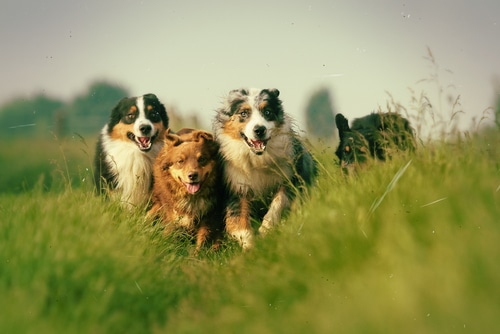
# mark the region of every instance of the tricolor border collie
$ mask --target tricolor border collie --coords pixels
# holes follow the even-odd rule
[[[154,94],[146,94],[138,97],[126,97],[119,101],[112,111],[108,122],[102,129],[96,147],[94,179],[97,188],[100,193],[107,193],[121,202],[123,206],[131,208],[140,206],[146,203],[150,196],[152,188],[154,160],[163,146],[163,135],[168,126],[168,117],[165,107]]]
[[[352,172],[353,168],[365,162],[370,158],[374,158],[384,161],[396,151],[414,151],[416,144],[415,136],[408,120],[397,113],[373,113],[366,116],[359,118],[353,120],[351,127],[349,127],[348,120],[341,114],[337,114],[335,119],[337,128],[339,133],[339,144],[335,153],[337,155],[341,167],[344,172]]]
[[[244,250],[254,245],[254,234],[251,221],[256,220],[261,223],[258,230],[262,235],[281,221],[281,215],[289,209],[294,198],[306,185],[311,185],[317,173],[317,165],[311,154],[305,147],[298,135],[292,128],[292,119],[284,112],[278,89],[260,89],[253,88],[233,90],[229,93],[218,110],[213,125],[215,136],[220,145],[220,153],[223,164],[223,178],[227,188],[227,199],[225,217],[226,230],[230,236],[238,240]]]

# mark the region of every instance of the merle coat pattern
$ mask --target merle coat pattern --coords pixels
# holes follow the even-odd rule
[[[264,234],[280,222],[282,216],[289,208],[296,194],[306,186],[311,185],[317,173],[316,162],[292,127],[292,120],[284,111],[277,89],[245,89],[232,90],[224,100],[222,106],[218,109],[214,122],[214,131],[216,139],[220,145],[220,153],[223,163],[223,178],[227,188],[227,207],[225,217],[226,229],[231,236],[238,240],[243,248],[252,247],[254,238],[251,221],[260,222],[259,233]]]

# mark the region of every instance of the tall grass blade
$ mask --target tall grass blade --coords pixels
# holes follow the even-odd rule
[[[385,198],[388,193],[393,190],[396,184],[401,177],[406,171],[410,164],[411,164],[412,160],[410,160],[404,167],[400,168],[386,188],[384,192],[381,197],[380,197],[376,200],[374,202],[370,208],[369,212],[370,216],[379,206]]]

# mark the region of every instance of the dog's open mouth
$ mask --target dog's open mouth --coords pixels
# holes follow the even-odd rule
[[[198,192],[200,190],[201,184],[200,182],[193,182],[191,183],[183,182],[186,187],[186,189],[190,194],[194,194]]]
[[[256,154],[259,155],[263,154],[266,148],[267,142],[267,140],[254,140],[250,139],[242,133],[241,134],[242,138],[243,138],[252,151]]]
[[[136,143],[139,149],[146,152],[150,150],[152,146],[152,142],[156,139],[156,135],[155,135],[151,137],[144,136],[146,137],[139,137],[135,136],[132,132],[127,132],[127,137]]]

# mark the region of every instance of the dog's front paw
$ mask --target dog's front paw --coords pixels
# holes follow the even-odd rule
[[[272,229],[273,225],[269,220],[264,219],[261,226],[260,226],[258,230],[259,234],[263,236],[265,235]]]
[[[247,250],[253,248],[254,244],[254,236],[251,230],[239,230],[231,233],[231,236],[236,239],[239,243],[243,250]]]

